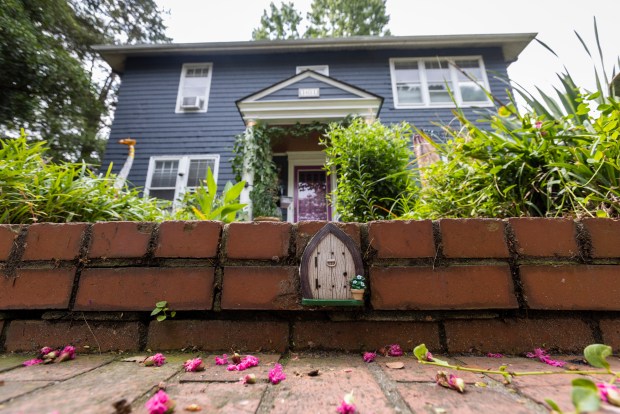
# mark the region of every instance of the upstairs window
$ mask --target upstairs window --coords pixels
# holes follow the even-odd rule
[[[428,58],[418,59],[402,58],[390,60],[391,76],[395,108],[431,107],[449,107],[454,105],[452,99],[460,106],[485,106],[491,104],[482,88],[488,91],[489,87],[482,59],[478,57],[457,58]]]
[[[218,170],[219,168],[219,155],[192,155],[190,156],[161,156],[151,157],[148,170],[145,188],[145,195],[152,197],[174,201],[182,200],[183,194],[187,191],[194,191],[206,177],[208,168],[210,168],[217,183]]]
[[[296,74],[298,74],[302,72],[307,70],[311,70],[320,74],[327,76],[329,76],[329,66],[327,65],[311,65],[309,66],[297,66],[296,69]]]
[[[208,63],[203,63],[199,64],[183,64],[178,94],[176,111],[177,113],[186,112],[206,112],[207,110],[212,70],[212,64]]]

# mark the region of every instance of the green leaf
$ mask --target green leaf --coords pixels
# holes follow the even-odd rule
[[[588,363],[593,366],[599,368],[604,368],[609,371],[610,369],[609,363],[605,359],[612,354],[612,347],[602,344],[593,344],[588,346],[584,350],[584,355]]]
[[[151,316],[152,316],[156,315],[162,311],[162,308],[158,307],[157,307],[151,312]]]
[[[607,218],[609,217],[607,212],[599,209],[599,210],[596,211],[596,216],[599,218]]]
[[[156,305],[157,308],[163,308],[167,306],[168,302],[166,301],[159,301],[161,302],[157,302]]]
[[[587,412],[592,412],[596,411],[600,408],[601,402],[597,386],[593,381],[579,378],[572,381],[573,388],[571,396],[573,404],[578,413]]]
[[[170,314],[170,315],[173,319],[176,315],[176,311],[171,311]]]
[[[158,315],[160,316],[156,316],[158,317],[156,318],[158,322],[161,322],[165,320],[166,319],[166,315]]]
[[[560,414],[563,414],[563,412],[560,408],[556,402],[550,399],[545,399],[545,402],[550,406],[552,410]]]
[[[418,360],[419,361],[425,361],[428,350],[425,344],[421,344],[417,346],[416,346],[413,351],[414,354]]]

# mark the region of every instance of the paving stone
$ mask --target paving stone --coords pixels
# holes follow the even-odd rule
[[[570,380],[564,378],[564,385],[554,385],[544,386],[536,385],[519,387],[519,392],[524,396],[546,406],[545,399],[550,399],[557,403],[561,410],[567,412],[573,412],[574,408],[571,401],[571,394],[572,388]]]
[[[19,396],[33,391],[40,388],[44,387],[52,383],[51,381],[10,381],[4,383],[4,385],[0,386],[0,412],[2,412],[3,407],[2,403]]]
[[[494,387],[467,387],[464,394],[437,385],[433,383],[402,383],[397,385],[400,394],[414,412],[434,414],[439,412],[464,414],[471,413],[515,414],[548,413],[546,409],[541,406],[537,406],[526,399],[515,394],[511,395],[509,391]]]
[[[261,407],[272,413],[334,413],[346,393],[354,392],[355,404],[361,413],[384,413],[393,411],[385,396],[360,357],[348,356],[310,358],[302,356],[298,359],[292,358],[284,368],[287,379],[274,387],[273,407]],[[313,378],[303,374],[315,369],[320,369],[320,375]]]
[[[418,363],[416,359],[411,357],[377,357],[375,361],[391,380],[398,382],[434,382],[437,372],[441,370],[453,372],[453,370],[431,365],[426,365]],[[484,375],[466,372],[459,372],[457,375],[462,378],[467,383],[474,383],[484,379]],[[386,362],[403,362],[405,368],[401,369],[391,369],[386,366]],[[455,364],[456,361],[452,359],[435,354],[436,357]]]
[[[227,365],[216,366],[214,362],[215,354],[202,359],[206,367],[205,371],[199,372],[185,372],[180,375],[180,382],[238,382],[241,377],[252,373],[256,375],[257,379],[268,380],[268,373],[273,367],[276,362],[280,359],[280,355],[275,354],[251,354],[259,358],[259,365],[244,371],[227,371]]]
[[[31,358],[27,356],[18,355],[10,354],[6,354],[4,355],[0,355],[0,372],[8,370],[22,365],[23,361]]]
[[[191,404],[196,404],[200,406],[202,413],[234,414],[239,413],[255,413],[260,403],[262,395],[267,387],[267,383],[250,385],[222,383],[181,383],[167,386],[166,392],[176,403],[175,412],[183,413],[185,407]],[[134,412],[138,414],[146,414],[147,412],[142,402],[139,404],[134,404]],[[152,396],[153,392],[147,396]]]
[[[75,360],[56,364],[41,364],[28,367],[23,366],[0,374],[0,380],[11,381],[59,381],[68,379],[92,370],[108,363],[114,359],[113,355],[95,356],[78,355]],[[37,356],[31,355],[23,360],[35,358]]]
[[[114,362],[82,374],[78,375],[58,384],[42,389],[36,393],[36,398],[29,398],[29,394],[15,399],[4,405],[4,410],[10,413],[45,413],[56,410],[61,414],[81,413],[86,414],[113,413],[112,403],[124,399],[130,404],[135,400],[146,393],[162,381],[166,380],[171,377],[181,369],[181,357],[168,357],[168,363],[160,367],[142,367],[132,363],[120,362]],[[71,364],[59,364],[51,367],[56,368]]]

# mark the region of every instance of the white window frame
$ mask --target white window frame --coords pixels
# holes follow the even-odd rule
[[[311,70],[316,72],[325,76],[329,76],[329,66],[327,65],[303,65],[301,66],[297,66],[296,69],[296,74],[300,74],[302,72],[306,70]]]
[[[178,166],[173,205],[177,205],[178,201],[182,199],[185,192],[189,190],[193,190],[197,187],[188,187],[187,184],[189,173],[190,162],[194,160],[210,159],[214,161],[214,167],[212,172],[216,183],[218,179],[220,155],[218,154],[202,154],[200,155],[172,155],[154,156],[150,157],[145,186],[144,191],[144,196],[149,196],[151,188],[152,177],[155,170],[155,165],[157,161],[178,161]]]
[[[484,63],[482,56],[438,56],[434,57],[412,58],[389,58],[392,91],[395,109],[424,108],[455,108],[454,102],[444,103],[432,103],[430,100],[426,71],[424,63],[431,61],[449,61],[448,69],[450,70],[450,80],[452,87],[451,91],[457,104],[461,107],[488,107],[494,104],[487,98],[483,101],[467,102],[463,102],[458,80],[458,70],[454,66],[454,61],[465,60],[477,60],[482,74],[482,79],[475,79],[481,85],[489,92],[490,88]],[[419,67],[422,98],[422,103],[414,103],[400,104],[397,92],[395,62],[417,62]]]
[[[175,113],[203,113],[207,112],[210,92],[211,78],[212,80],[213,63],[187,63],[182,65],[182,67],[177,97],[176,108]],[[208,68],[209,70],[206,82],[206,87],[205,91],[203,108],[199,109],[185,109],[181,107],[182,103],[184,86],[186,75],[188,69],[195,69],[198,68]]]

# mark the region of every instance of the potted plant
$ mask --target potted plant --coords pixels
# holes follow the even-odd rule
[[[366,286],[366,281],[364,276],[360,275],[356,275],[350,282],[351,292],[353,299],[359,301],[363,300],[363,298]]]

